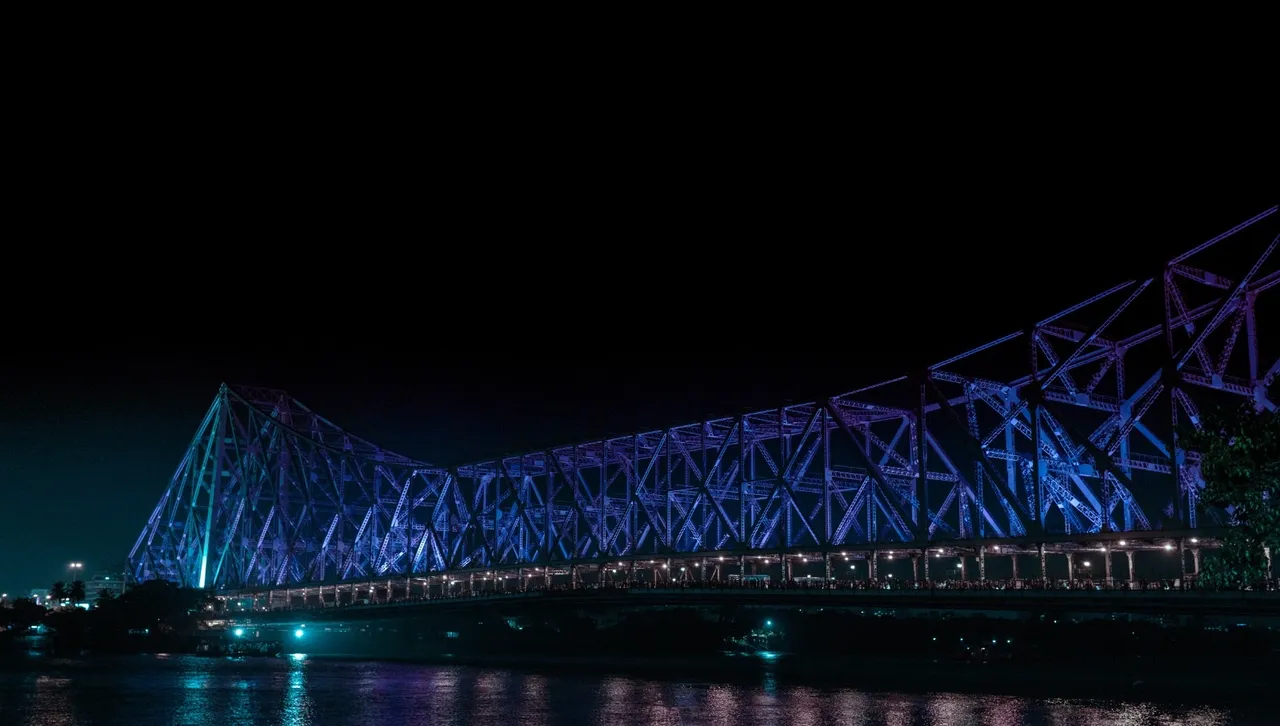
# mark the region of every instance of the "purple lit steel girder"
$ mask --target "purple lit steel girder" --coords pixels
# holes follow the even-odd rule
[[[1201,409],[1244,399],[1274,411],[1269,389],[1280,370],[1277,341],[1264,346],[1261,332],[1280,310],[1261,311],[1262,294],[1280,283],[1275,263],[1275,206],[1163,266],[1159,276],[1118,285],[1032,326],[903,377],[818,401],[449,467],[435,466],[394,454],[347,433],[279,390],[223,386],[129,556],[133,578],[163,578],[195,586],[238,588],[475,569],[498,569],[711,553],[819,552],[884,544],[1185,529],[1227,522],[1224,515],[1201,506],[1198,456],[1178,445],[1177,426],[1200,424]]]

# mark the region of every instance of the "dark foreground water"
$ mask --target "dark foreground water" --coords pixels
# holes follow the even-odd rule
[[[943,693],[879,693],[785,682],[767,669],[729,683],[676,681],[648,677],[574,674],[396,663],[331,661],[295,656],[278,659],[227,659],[172,656],[137,656],[114,658],[59,659],[32,657],[0,663],[0,726],[48,726],[78,724],[188,724],[194,726],[233,726],[238,724],[440,726],[566,726],[582,724],[605,726],[692,725],[727,726],[1103,726],[1107,724],[1205,726],[1279,723],[1280,717],[1244,702],[1226,706],[1158,704],[1135,701],[1093,701]]]

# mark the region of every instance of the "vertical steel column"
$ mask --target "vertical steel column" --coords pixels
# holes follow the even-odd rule
[[[1134,565],[1133,560],[1133,550],[1125,550],[1128,570],[1128,576],[1127,581],[1131,583],[1135,581]]]
[[[917,539],[922,542],[927,542],[929,538],[929,517],[930,505],[927,482],[927,425],[926,421],[927,411],[927,372],[926,370],[919,385],[919,404],[916,410],[917,428],[916,446],[917,472],[917,498],[919,505],[913,513],[913,523],[917,525]],[[868,532],[868,538],[874,537],[874,533]],[[869,497],[867,507],[871,507],[872,503]]]
[[[830,430],[828,418],[828,411],[824,406],[819,413],[819,422],[821,426],[821,443],[823,467],[823,485],[824,493],[822,502],[824,517],[824,534],[823,545],[829,547],[832,543],[832,517],[831,506],[833,483],[830,450]],[[828,568],[827,576],[830,580],[829,552],[827,556]]]
[[[1043,500],[1043,465],[1041,447],[1041,430],[1040,403],[1041,395],[1038,359],[1038,342],[1039,334],[1038,327],[1033,327],[1030,336],[1030,371],[1034,385],[1027,388],[1027,393],[1032,396],[1029,402],[1032,434],[1033,478],[1033,497],[1035,510],[1032,514],[1038,531],[1043,532],[1045,528],[1045,522]]]
[[[978,560],[978,581],[983,584],[986,580],[985,575],[985,545],[979,545],[977,556]]]
[[[1038,546],[1039,563],[1040,573],[1040,579],[1047,581],[1049,579],[1047,575],[1045,545],[1041,542]]]

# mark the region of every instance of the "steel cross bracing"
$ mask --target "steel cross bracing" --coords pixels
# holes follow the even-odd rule
[[[1202,407],[1245,400],[1274,411],[1268,391],[1280,369],[1279,349],[1263,345],[1260,331],[1275,320],[1260,312],[1263,294],[1280,283],[1273,259],[1277,210],[1273,207],[1163,265],[1157,276],[1117,286],[1032,326],[910,375],[819,401],[450,467],[435,466],[394,454],[348,434],[280,391],[224,385],[130,554],[133,578],[165,578],[193,586],[246,587],[468,569],[597,562],[637,556],[828,550],[895,543],[1194,528],[1225,523],[1225,515],[1200,506],[1197,455],[1178,446],[1178,426],[1198,425]]]

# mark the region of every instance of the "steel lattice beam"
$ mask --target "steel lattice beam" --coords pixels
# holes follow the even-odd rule
[[[1267,392],[1280,369],[1277,351],[1260,345],[1260,296],[1280,283],[1280,270],[1265,271],[1278,239],[1267,230],[1256,255],[1219,258],[1239,268],[1217,275],[1195,265],[1203,254],[1279,218],[1274,207],[1168,263],[1158,277],[1125,283],[1034,325],[906,377],[814,402],[447,468],[412,460],[351,436],[280,391],[223,385],[170,484],[130,553],[132,577],[231,588],[471,569],[595,562],[640,556],[793,551],[946,540],[1197,528],[1206,514],[1220,524],[1223,517],[1200,506],[1197,455],[1178,446],[1178,422],[1198,425],[1201,406],[1235,397],[1274,410]]]

